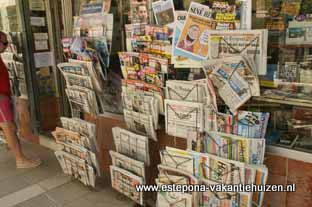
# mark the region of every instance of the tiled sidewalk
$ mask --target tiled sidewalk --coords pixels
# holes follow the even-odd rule
[[[38,168],[30,170],[17,170],[15,166],[15,162],[11,153],[7,150],[5,146],[0,144],[0,206],[3,207],[13,206],[22,207],[39,207],[43,206],[48,207],[110,207],[114,206],[123,207],[129,207],[134,206],[133,202],[121,195],[117,193],[109,186],[109,182],[104,179],[99,179],[97,182],[97,187],[95,190],[86,187],[77,181],[63,174],[57,161],[52,151],[46,148],[36,145],[27,143],[23,143],[23,148],[27,155],[39,157],[44,161],[43,165]]]

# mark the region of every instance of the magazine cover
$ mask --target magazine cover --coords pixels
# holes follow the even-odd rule
[[[149,23],[149,0],[130,0],[130,14],[129,19],[131,23]]]
[[[211,18],[212,13],[211,9],[207,6],[193,2],[192,2],[189,9],[184,26],[177,44],[177,48],[178,48],[184,51],[188,54],[192,54],[187,56],[191,59],[195,56],[203,60],[208,58],[208,36],[209,30],[213,28],[212,22],[212,16]]]
[[[168,25],[174,23],[175,18],[174,17],[174,7],[173,0],[169,0],[163,1],[164,0],[160,0],[152,3],[152,8],[154,13],[155,19],[157,24],[163,26]]]
[[[81,4],[80,11],[80,16],[91,15],[93,15],[107,13],[110,11],[111,4],[111,0],[104,0],[101,2],[97,2],[85,3]]]
[[[192,55],[182,50],[177,47],[178,40],[183,29],[187,14],[187,11],[175,11],[175,25],[172,43],[173,41],[172,50],[171,63],[174,64],[175,69],[176,68],[189,68],[187,67],[196,68],[201,68],[202,66],[200,62],[202,60],[194,55],[191,59],[187,57]]]

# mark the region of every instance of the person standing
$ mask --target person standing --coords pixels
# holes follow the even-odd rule
[[[25,168],[35,168],[41,164],[41,160],[37,159],[33,160],[26,157],[22,151],[21,146],[17,137],[16,130],[16,126],[13,120],[13,110],[11,104],[11,90],[8,70],[7,69],[0,55],[0,129],[2,130],[8,145],[11,150],[14,154],[16,161],[16,166],[18,169]],[[8,46],[7,36],[4,32],[0,31],[0,53],[4,52]]]

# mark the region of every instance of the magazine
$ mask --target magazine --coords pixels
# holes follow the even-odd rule
[[[137,203],[141,205],[143,205],[143,192],[140,192],[136,191],[136,186],[139,185],[143,185],[144,181],[142,177],[137,176],[130,172],[115,166],[110,166],[111,182],[114,189],[128,197]]]
[[[149,0],[130,0],[130,12],[129,21],[132,23],[149,23]]]
[[[208,58],[208,33],[213,27],[212,23],[213,23],[211,16],[212,16],[212,10],[207,6],[193,2],[192,2],[189,9],[184,26],[179,39],[177,43],[177,48],[178,48],[186,52],[188,58],[192,59],[194,56],[203,60]]]
[[[210,60],[203,62],[203,65],[205,72],[217,90],[219,95],[232,112],[234,112],[251,98],[252,92],[248,82],[238,73],[234,72],[230,66],[224,65],[218,65],[210,64]]]
[[[171,63],[175,65],[173,66],[176,68],[186,68],[190,67],[191,68],[202,68],[201,59],[195,56],[191,57],[193,58],[189,58],[187,57],[192,55],[182,50],[177,47],[178,40],[182,31],[186,19],[187,13],[187,11],[175,11],[175,18],[176,16],[175,22],[175,26],[173,35],[172,46],[172,50]]]
[[[145,179],[145,167],[143,162],[132,159],[126,156],[114,151],[110,151],[110,154],[112,161],[113,166],[115,166],[125,170],[129,171],[134,174]]]
[[[197,103],[181,101],[171,100],[165,99],[165,113],[166,133],[170,135],[187,139],[193,139],[199,136],[200,133],[203,132],[204,123],[203,112],[203,103]]]
[[[149,166],[150,162],[149,151],[149,144],[148,137],[139,135],[118,127],[114,127],[112,130],[116,151],[129,157],[139,161],[144,162],[146,166]]]
[[[164,26],[166,25],[170,27],[170,24],[173,25],[175,19],[174,14],[174,7],[173,0],[169,0],[163,1],[164,0],[160,0],[152,3],[152,7],[154,14],[156,22],[159,25]]]
[[[253,59],[255,63],[257,70],[258,75],[265,75],[267,71],[267,52],[268,34],[268,30],[238,30],[232,31],[230,30],[224,31],[212,30],[207,33],[208,38],[208,42],[209,58],[214,59],[219,58],[223,58],[235,55],[245,55]]]
[[[124,118],[128,128],[142,135],[146,135],[147,136],[155,141],[157,141],[157,137],[155,129],[153,122],[153,118],[152,115],[145,114],[133,111],[130,111],[126,109],[124,109]]]
[[[111,0],[105,0],[101,2],[89,3],[85,3],[81,4],[80,11],[79,15],[82,16],[93,15],[91,16],[95,15],[107,13],[110,11],[111,4]]]
[[[234,120],[234,124],[233,133],[237,135],[246,137],[251,138],[265,138],[266,131],[270,114],[268,113],[259,112],[243,111],[239,110],[236,115]]]

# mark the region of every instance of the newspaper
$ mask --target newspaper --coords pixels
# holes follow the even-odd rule
[[[160,0],[152,3],[152,7],[154,14],[156,22],[159,25],[165,26],[166,25],[170,27],[170,25],[172,26],[174,22],[175,17],[174,14],[174,7],[173,0],[169,0],[163,1],[164,0]]]
[[[105,1],[98,2],[98,1],[87,3],[82,3],[80,7],[80,11],[79,15],[82,16],[87,16],[92,15],[92,16],[100,14],[108,13],[110,10],[111,4],[111,0],[103,0]]]
[[[134,93],[137,91],[143,91],[146,96],[150,96],[154,97],[158,100],[159,112],[160,114],[164,114],[164,95],[162,89],[154,85],[145,83],[145,82],[137,80],[124,80],[122,84],[122,91],[124,91],[128,93]]]
[[[238,73],[234,72],[232,68],[227,65],[215,65],[213,61],[211,65],[209,60],[203,63],[204,69],[208,77],[212,82],[218,92],[219,95],[232,112],[234,112],[251,98],[252,92],[250,87],[247,81]]]
[[[193,174],[194,174],[194,158],[188,153],[183,150],[181,150],[174,148],[166,147],[166,149],[161,151],[160,150],[161,164],[163,165],[178,169],[183,170],[188,173]]]
[[[153,118],[152,115],[150,115],[124,109],[124,118],[128,128],[142,135],[146,135],[147,136],[155,141],[157,141],[157,136],[153,122]]]
[[[61,123],[63,128],[71,131],[79,133],[82,136],[84,136],[90,139],[91,145],[94,146],[91,150],[94,152],[97,151],[99,152],[99,149],[96,138],[96,125],[92,123],[82,120],[83,119],[73,118],[61,117]]]
[[[132,111],[139,112],[145,114],[151,115],[153,118],[153,123],[156,130],[158,127],[159,112],[158,101],[155,97],[151,96],[145,96],[144,92],[140,91],[134,91],[132,92],[128,91],[124,91],[122,94],[123,105],[125,109]]]
[[[202,68],[201,59],[195,56],[192,57],[192,59],[187,57],[192,55],[182,50],[177,47],[178,40],[183,29],[184,24],[186,19],[187,13],[186,11],[175,11],[175,24],[173,36],[172,45],[172,50],[171,63],[175,65],[173,66],[176,68]]]
[[[83,76],[88,75],[89,75],[89,73],[87,69],[82,65],[77,63],[69,63],[65,62],[67,63],[60,63],[56,66],[64,73],[69,73]]]
[[[78,64],[87,69],[89,76],[91,77],[94,88],[97,92],[101,92],[103,91],[102,86],[102,82],[104,78],[104,76],[103,72],[98,70],[97,67],[94,66],[93,62],[89,61],[85,61],[70,59],[68,59],[68,62],[71,64]]]
[[[88,113],[95,114],[99,114],[99,109],[97,103],[96,97],[94,91],[93,91],[89,89],[76,86],[74,87],[68,87],[65,91],[71,105],[71,109],[73,113],[74,110],[77,110]]]
[[[78,86],[90,89],[92,90],[93,88],[93,86],[91,78],[88,76],[72,74],[73,73],[67,73],[63,72],[64,77],[66,82],[66,86],[69,87],[74,86]]]
[[[229,159],[242,162],[249,164],[262,164],[264,160],[265,146],[265,139],[252,139],[239,136],[230,134],[226,134],[217,132],[207,132],[205,138],[204,148],[206,152],[210,154],[219,156],[223,158]]]
[[[260,85],[253,59],[247,57],[241,56],[234,56],[232,57],[228,57],[220,59],[216,59],[205,61],[203,63],[205,71],[209,72],[212,69],[216,69],[224,67],[231,68],[233,73],[237,73],[242,77],[243,77],[246,82],[248,82],[252,96],[260,96]]]
[[[192,202],[192,195],[179,192],[158,192],[157,195],[157,207],[181,207],[193,207]]]
[[[179,100],[183,101],[196,102],[206,104],[211,102],[210,97],[209,89],[208,88],[208,84],[204,82],[192,81],[183,81],[173,80],[169,80],[167,81],[166,82],[166,98],[172,100]]]
[[[113,166],[115,166],[123,169],[129,171],[134,174],[145,179],[145,167],[143,162],[132,159],[126,156],[114,151],[110,151],[110,154],[112,161]]]
[[[255,63],[257,70],[258,75],[266,75],[267,69],[267,52],[268,34],[268,30],[241,30],[229,31],[231,30],[223,31],[214,31],[210,30],[207,35],[208,42],[209,58],[214,59],[227,57],[235,55],[245,55],[253,59]]]
[[[213,28],[211,15],[212,15],[211,9],[207,6],[193,2],[192,2],[189,9],[184,26],[177,44],[177,48],[178,48],[186,52],[188,58],[193,59],[194,56],[203,60],[208,58],[208,36],[209,30]]]
[[[204,123],[203,112],[203,103],[196,103],[181,101],[171,100],[165,99],[165,113],[166,133],[172,136],[174,136],[189,139],[193,139],[199,136],[199,132],[203,132]]]
[[[137,203],[141,205],[143,205],[143,192],[140,192],[136,191],[136,186],[139,185],[143,185],[144,181],[142,177],[137,176],[133,174],[132,173],[122,169],[115,166],[110,166],[111,178],[112,187],[119,192],[123,194],[131,199]]]
[[[209,191],[202,192],[201,196],[202,196],[200,200],[202,201],[201,205],[204,206],[220,206],[235,207],[239,206],[240,207],[251,207],[252,205],[252,192],[221,192],[213,191],[207,190]],[[204,179],[200,180],[204,186],[205,185],[210,186],[219,184],[219,183]]]
[[[132,23],[148,23],[149,21],[149,0],[130,0],[130,12],[129,21]]]
[[[70,175],[77,179],[85,185],[95,187],[95,182],[96,178],[95,173],[93,167],[85,163],[85,160],[81,159],[66,152],[62,151],[56,151],[55,154],[61,166],[64,173],[68,175]]]
[[[146,166],[149,166],[150,164],[148,137],[139,135],[118,127],[114,127],[112,130],[115,146],[117,152],[123,154],[132,158],[139,161],[144,162]]]
[[[265,138],[266,131],[270,114],[268,113],[259,112],[243,111],[238,111],[236,116],[235,117],[234,122],[235,120],[233,131],[234,134],[241,136],[252,138]]]
[[[196,177],[207,179],[215,182],[227,184],[239,184],[245,182],[245,164],[241,162],[231,160],[222,158],[217,156],[190,151],[189,150],[189,154],[192,154],[195,159],[194,170]]]

